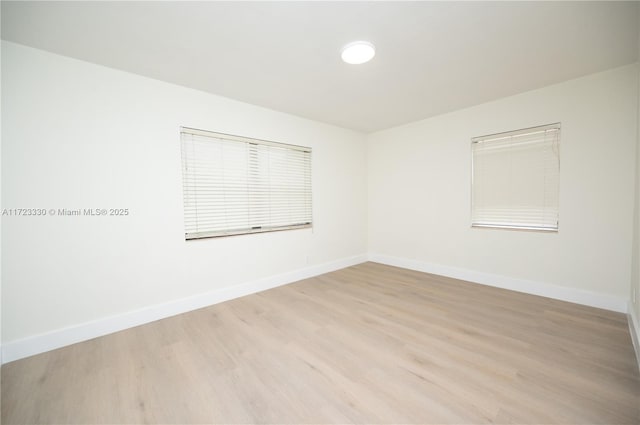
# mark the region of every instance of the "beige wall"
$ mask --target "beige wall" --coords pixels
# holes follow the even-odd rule
[[[476,272],[547,284],[616,297],[624,310],[628,298],[630,278],[636,142],[637,66],[630,65],[477,106],[372,134],[368,138],[368,155],[369,253]],[[470,141],[472,137],[546,124],[562,122],[560,189],[560,227],[558,233],[549,233],[470,228]]]

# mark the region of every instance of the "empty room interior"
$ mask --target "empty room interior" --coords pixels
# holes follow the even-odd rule
[[[431,2],[1,1],[1,383],[2,424],[640,424],[640,2],[634,1],[482,2]]]

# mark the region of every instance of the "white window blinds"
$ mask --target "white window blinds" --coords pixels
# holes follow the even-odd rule
[[[559,190],[559,159],[560,123],[481,137],[472,138],[472,227],[495,227],[553,231],[558,230]]]
[[[296,146],[182,127],[181,134],[184,211],[186,239],[191,239],[311,227],[312,217],[311,148]]]

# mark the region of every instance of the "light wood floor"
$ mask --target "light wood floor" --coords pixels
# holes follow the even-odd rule
[[[11,363],[2,367],[2,423],[128,423],[403,423],[640,424],[640,381],[625,315],[372,263],[367,263]]]

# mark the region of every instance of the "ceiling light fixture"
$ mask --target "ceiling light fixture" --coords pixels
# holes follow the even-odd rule
[[[367,62],[372,59],[375,55],[375,47],[372,43],[365,41],[356,41],[345,45],[342,49],[341,57],[343,61],[350,64],[361,64]]]

